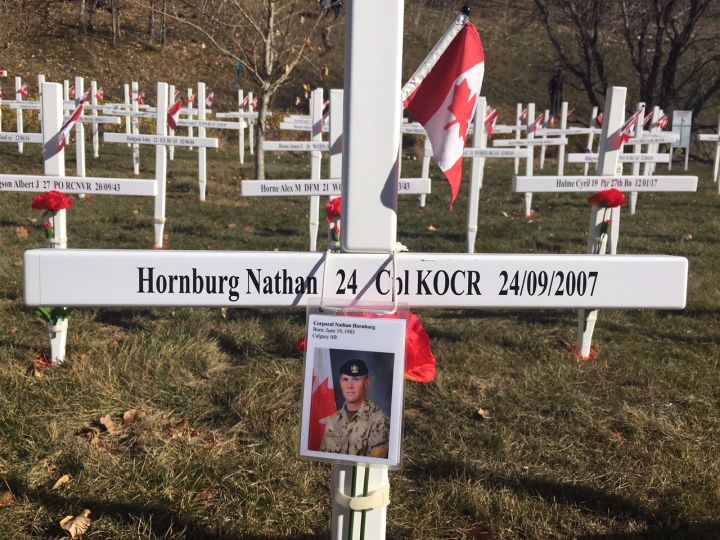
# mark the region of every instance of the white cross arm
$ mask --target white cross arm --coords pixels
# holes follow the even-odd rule
[[[519,192],[592,192],[612,188],[638,192],[642,191],[693,192],[697,190],[698,176],[515,176],[513,180],[512,191]]]
[[[627,153],[619,155],[619,161],[626,163],[670,163],[670,155],[665,153],[655,154],[631,154]],[[568,163],[595,163],[598,159],[598,153],[570,153],[568,156]]]
[[[341,180],[243,180],[242,185],[242,196],[341,196]],[[398,194],[427,194],[431,192],[430,178],[400,178],[398,186]]]
[[[586,127],[569,127],[564,129],[560,128],[549,128],[539,129],[535,131],[536,136],[541,136],[546,135],[550,136],[565,135],[575,135],[599,133],[602,131],[598,128]]]
[[[124,116],[139,118],[150,118],[154,119],[157,118],[157,114],[154,112],[150,112],[140,111],[138,112],[121,109],[113,108],[107,109],[102,109],[103,114],[116,115],[126,117]]]
[[[101,195],[157,196],[157,183],[155,180],[94,177],[57,177],[38,175],[24,175],[0,174],[0,191],[15,192],[44,192],[50,190],[58,190],[68,193],[87,193]]]
[[[213,115],[217,118],[243,118],[254,119],[258,117],[258,112],[218,112]],[[267,113],[270,117],[272,115],[270,111]]]
[[[688,260],[682,257],[617,255],[603,257],[595,255],[488,255],[403,253],[396,255],[396,265],[393,273],[392,256],[377,254],[346,254],[271,252],[105,250],[55,250],[41,249],[24,252],[25,303],[30,306],[304,306],[321,301],[327,305],[352,305],[357,302],[379,305],[390,305],[394,284],[398,301],[417,307],[566,308],[639,308],[682,309],[686,303]]]
[[[698,140],[702,142],[720,142],[720,134],[699,134],[698,136]]]
[[[284,122],[279,125],[279,128],[283,130],[302,131],[312,131],[312,126],[310,123],[294,122]],[[324,132],[329,132],[329,125],[323,123],[322,130]]]
[[[43,142],[41,133],[15,133],[11,132],[9,133],[0,133],[0,142],[11,142],[34,143],[41,143]]]
[[[7,106],[12,109],[35,110],[40,110],[41,106],[40,102],[28,101],[3,101],[2,104]]]
[[[316,142],[312,141],[263,141],[263,150],[270,151],[330,151],[329,142],[324,142],[320,141]]]
[[[520,126],[520,127],[512,125],[498,124],[493,129],[496,134],[503,134],[514,133],[517,131],[523,131],[527,129],[525,125]]]
[[[568,144],[568,139],[564,137],[559,138],[545,139],[497,139],[493,141],[493,145],[497,147],[526,146],[547,146],[564,145]]]
[[[103,133],[104,142],[115,143],[125,143],[172,146],[195,147],[218,148],[218,138],[185,137],[181,136],[166,136],[146,134],[132,135],[117,133]]]

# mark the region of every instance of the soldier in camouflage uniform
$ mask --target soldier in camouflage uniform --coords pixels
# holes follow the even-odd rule
[[[363,360],[350,360],[340,368],[340,385],[345,403],[338,411],[329,418],[326,424],[320,451],[383,458],[388,457],[390,419],[381,409],[366,396],[371,382],[368,376],[368,368]]]

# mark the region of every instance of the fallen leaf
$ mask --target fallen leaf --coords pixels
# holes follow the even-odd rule
[[[16,228],[16,234],[17,238],[27,238],[29,235],[27,228],[20,226]]]
[[[118,430],[118,428],[114,422],[109,415],[106,415],[100,418],[99,423],[106,429],[108,433],[112,434]]]
[[[237,224],[233,223],[229,223],[227,226],[228,229],[233,229],[237,228]]]
[[[692,234],[685,234],[682,239],[685,241],[692,241],[693,239],[693,238]]]
[[[60,521],[60,527],[68,532],[71,538],[74,538],[83,534],[88,530],[91,522],[88,517],[91,513],[89,509],[85,509],[77,516],[68,515]]]
[[[484,420],[488,420],[492,418],[492,416],[489,410],[482,408],[478,408],[475,412],[475,417],[478,419]]]
[[[11,504],[15,501],[15,497],[13,493],[10,491],[5,491],[0,497],[0,508],[7,506]]]
[[[420,410],[413,408],[409,408],[411,409],[406,409],[404,414],[407,419],[416,419],[420,418],[424,416],[422,412]]]
[[[502,210],[501,214],[503,217],[508,218],[509,216],[509,214],[507,212],[503,211]]]
[[[435,226],[431,225],[430,224],[427,228],[428,231],[434,232],[438,230]]]
[[[196,501],[204,504],[208,504],[210,500],[218,495],[218,490],[202,490],[196,494],[195,499]]]
[[[146,415],[144,411],[136,409],[130,409],[123,414],[123,425],[126,426],[133,424],[142,420]]]
[[[53,491],[58,489],[71,481],[71,479],[70,475],[66,474],[64,474],[54,483],[51,489]]]

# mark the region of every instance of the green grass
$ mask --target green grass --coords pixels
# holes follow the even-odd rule
[[[709,180],[710,165],[691,162],[691,173],[701,176],[698,194],[641,194],[636,216],[622,212],[620,253],[684,255],[691,261],[687,308],[682,311],[601,310],[593,342],[602,349],[597,360],[578,364],[571,351],[576,335],[576,313],[569,310],[421,310],[438,362],[438,377],[431,384],[406,383],[405,407],[416,411],[404,424],[403,469],[391,473],[391,503],[388,513],[388,538],[514,538],[717,538],[720,534],[720,430],[718,364],[720,357],[720,287],[717,281],[720,196]],[[0,538],[63,538],[59,520],[89,508],[93,522],[86,538],[327,538],[330,525],[329,466],[297,460],[303,358],[292,347],[304,332],[305,312],[280,309],[230,310],[225,318],[219,309],[81,309],[71,315],[67,361],[58,369],[42,369],[42,379],[26,375],[27,368],[48,346],[44,323],[22,303],[22,252],[43,246],[39,213],[30,209],[31,194],[2,193],[0,205],[0,491],[11,490],[16,502],[0,509]],[[166,232],[172,249],[265,250],[307,250],[307,199],[242,199],[239,180],[252,177],[252,164],[238,165],[236,144],[224,140],[220,152],[208,151],[208,201],[197,201],[196,153],[178,149],[170,165]],[[538,213],[532,222],[521,219],[522,198],[510,192],[511,165],[492,160],[487,166],[482,194],[477,251],[504,253],[583,253],[590,214],[585,195],[536,194],[533,204]],[[69,246],[87,248],[149,248],[152,244],[152,201],[141,198],[94,196],[77,202],[68,215]],[[413,196],[400,199],[398,239],[414,251],[465,252],[467,180],[454,210],[448,213],[449,189],[435,168],[433,191],[424,210]],[[99,161],[88,157],[88,176],[131,176],[130,150],[122,145],[104,145]],[[0,145],[0,162],[6,172],[41,172],[39,150],[30,144],[20,157],[14,145]],[[82,430],[109,414],[117,423],[130,407],[146,411],[145,420],[89,441]],[[278,178],[310,174],[306,156],[269,157],[269,174]],[[154,153],[143,147],[141,177],[153,176]],[[418,176],[420,162],[405,161],[402,176]],[[66,472],[73,481],[54,492],[49,486]],[[480,420],[474,412],[481,407],[491,410],[492,420]]]

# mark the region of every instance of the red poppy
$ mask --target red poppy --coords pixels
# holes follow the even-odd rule
[[[49,211],[56,214],[58,211],[72,207],[74,202],[72,198],[59,191],[54,190],[39,195],[34,198],[31,205],[33,209]]]
[[[305,336],[299,340],[295,345],[295,350],[299,352],[304,352],[306,349],[307,337]]]
[[[592,205],[603,208],[611,208],[621,206],[626,204],[626,197],[623,192],[615,188],[611,188],[596,193],[588,198],[588,202]]]
[[[342,197],[336,197],[328,202],[326,206],[327,221],[330,222],[335,221],[341,218],[342,204]]]

